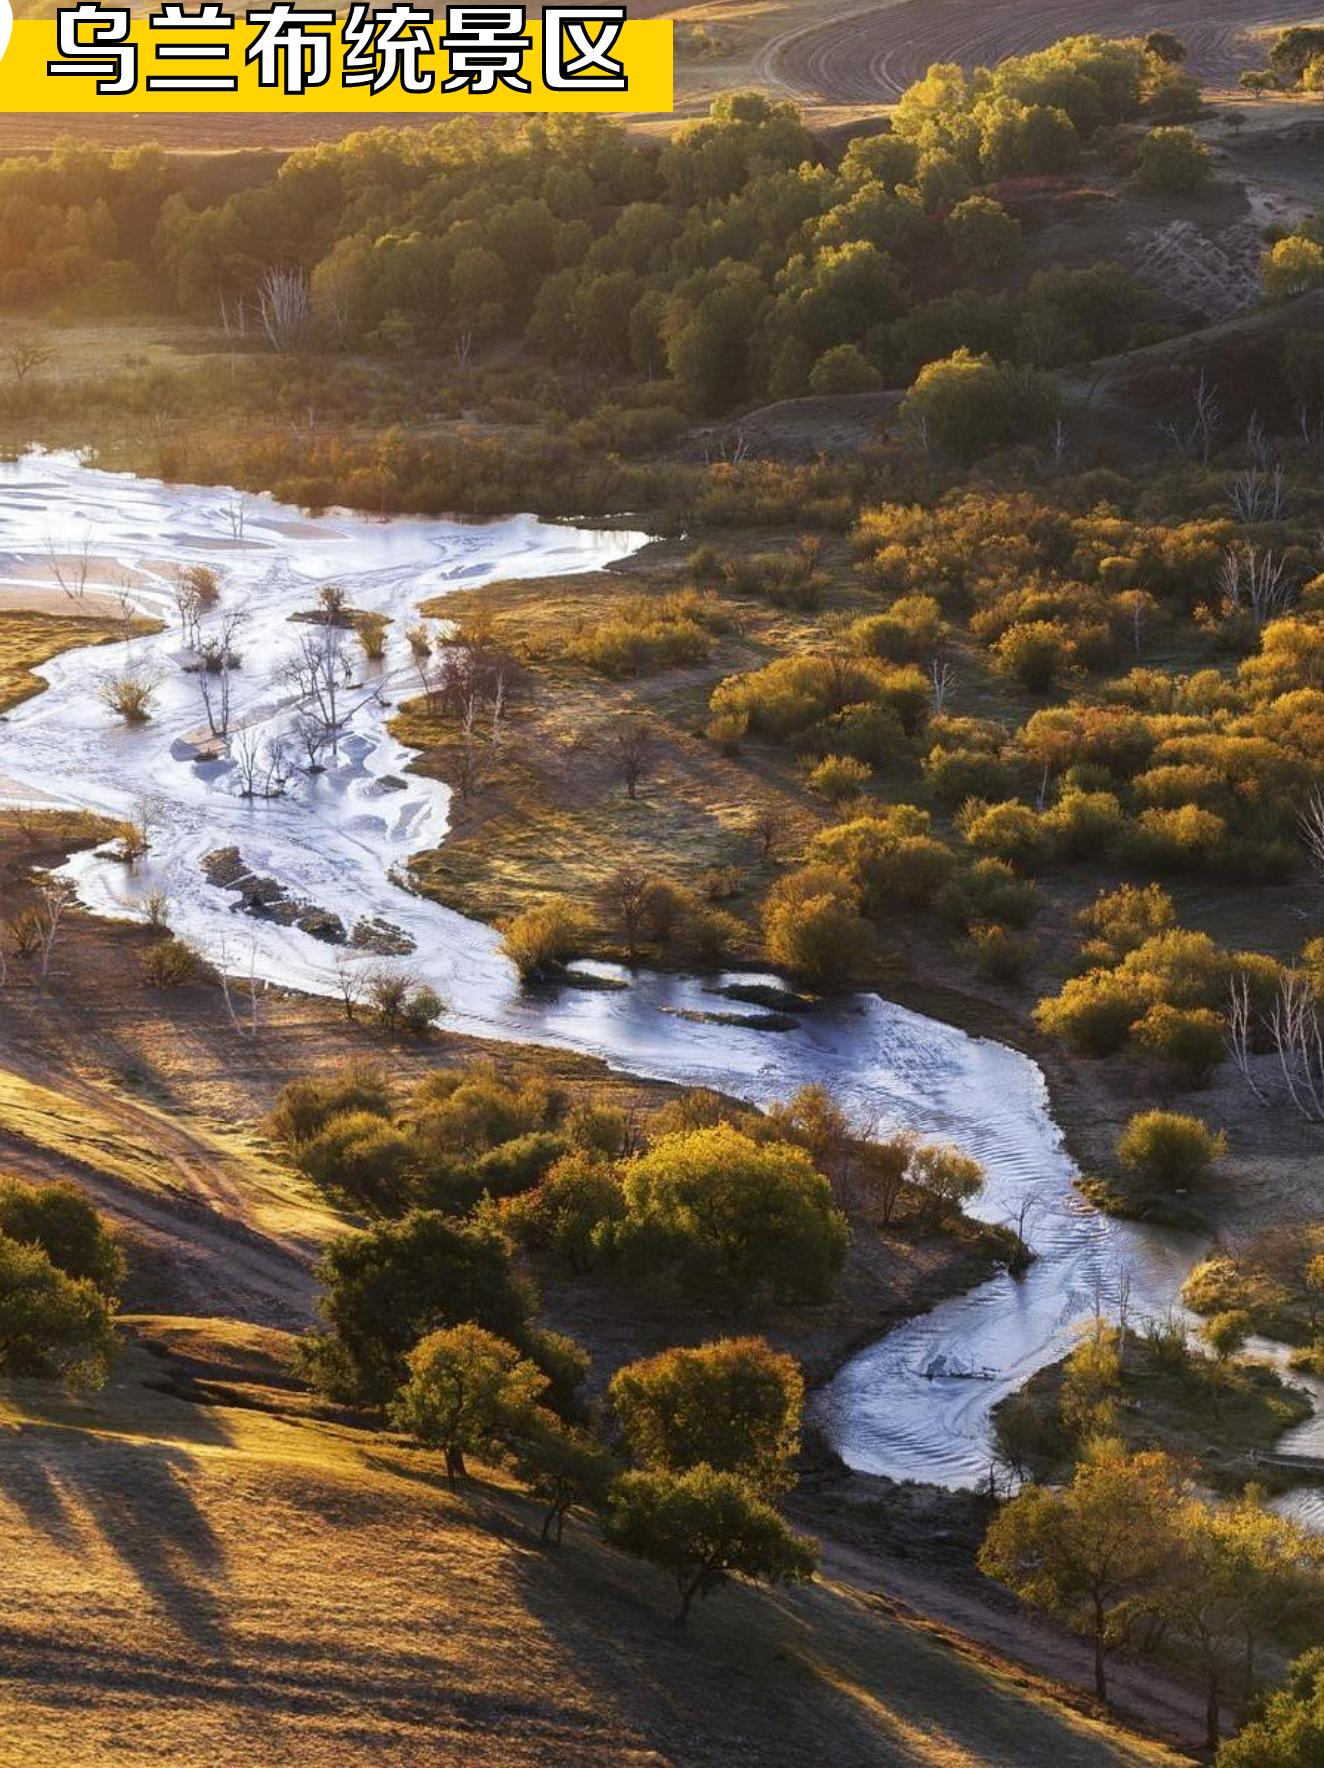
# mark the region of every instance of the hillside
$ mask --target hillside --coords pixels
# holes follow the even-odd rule
[[[7,1472],[0,1498],[0,1538],[9,1584],[0,1665],[8,1721],[0,1758],[6,1767],[257,1762],[318,1768],[353,1757],[379,1764],[657,1764],[952,1768],[1050,1761],[1065,1768],[1174,1763],[1181,1757],[1103,1729],[1001,1667],[961,1653],[830,1581],[789,1597],[729,1591],[683,1635],[669,1625],[670,1589],[573,1525],[559,1554],[540,1550],[532,1506],[499,1484],[450,1495],[432,1458],[351,1430],[244,1410],[198,1408],[144,1385],[161,1377],[148,1352],[131,1349],[108,1390],[88,1400],[60,1399],[33,1384],[9,1384],[3,1403]],[[214,1356],[251,1358],[248,1342],[222,1322]]]

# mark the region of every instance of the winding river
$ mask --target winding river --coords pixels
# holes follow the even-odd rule
[[[407,773],[410,756],[387,732],[391,704],[418,689],[404,634],[421,600],[498,579],[583,572],[635,551],[648,536],[546,524],[524,517],[483,524],[414,519],[376,521],[339,511],[312,518],[267,499],[95,471],[70,454],[31,453],[0,467],[0,588],[51,578],[50,554],[91,555],[88,593],[110,588],[171,623],[159,635],[66,654],[41,669],[50,687],[0,720],[0,798],[128,816],[145,797],[154,807],[151,856],[135,870],[89,853],[66,868],[87,906],[109,916],[141,917],[150,892],[166,893],[172,929],[230,970],[311,991],[336,989],[335,950],[307,932],[241,913],[241,899],[203,874],[205,856],[235,846],[251,871],[354,926],[362,919],[387,921],[417,944],[408,966],[442,993],[448,1026],[478,1036],[574,1049],[641,1076],[716,1087],[762,1105],[824,1080],[863,1122],[911,1127],[958,1142],[986,1163],[990,1180],[975,1209],[989,1220],[1015,1220],[1028,1193],[1027,1235],[1039,1258],[1020,1281],[1001,1275],[892,1332],[849,1362],[818,1400],[823,1428],[849,1465],[865,1471],[967,1488],[988,1478],[991,1407],[1068,1347],[1082,1318],[1126,1282],[1137,1314],[1166,1314],[1203,1245],[1193,1237],[1106,1220],[1080,1199],[1038,1067],[1023,1055],[868,996],[808,1017],[782,1035],[694,1019],[718,1006],[720,980],[632,973],[624,990],[565,989],[535,997],[522,992],[490,929],[410,894],[396,882],[411,855],[440,844],[448,828],[448,789]],[[392,617],[387,655],[346,698],[354,708],[336,763],[269,801],[243,797],[233,765],[197,756],[204,727],[197,677],[187,674],[171,597],[175,568],[198,562],[222,573],[224,608],[244,607],[234,723],[257,737],[288,728],[294,710],[279,668],[306,629],[289,622],[328,580],[344,585],[352,605]],[[100,702],[100,684],[128,666],[158,680],[150,723],[126,728]],[[1292,1447],[1324,1449],[1319,1420],[1297,1432]]]

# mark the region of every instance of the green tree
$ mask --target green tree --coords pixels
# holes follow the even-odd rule
[[[1190,193],[1200,188],[1209,176],[1210,151],[1186,126],[1170,125],[1151,130],[1142,141],[1139,152],[1137,176],[1142,184],[1155,191],[1174,194]]]
[[[415,1211],[401,1220],[335,1238],[328,1247],[318,1271],[326,1291],[318,1304],[325,1326],[302,1340],[302,1364],[315,1387],[340,1402],[385,1408],[407,1378],[407,1355],[420,1339],[434,1331],[469,1321],[518,1344],[526,1341],[531,1298],[513,1274],[508,1246],[499,1234],[478,1225],[458,1222],[436,1211]]]
[[[1285,1686],[1269,1695],[1261,1710],[1235,1739],[1222,1745],[1217,1756],[1217,1768],[1319,1768],[1324,1762],[1324,1647],[1315,1647],[1293,1663]]]
[[[115,1235],[84,1195],[73,1184],[59,1183],[35,1185],[8,1178],[0,1180],[0,1234],[20,1243],[39,1246],[57,1269],[73,1279],[87,1279],[109,1297],[118,1296],[126,1271],[124,1254]]]
[[[390,1418],[395,1427],[444,1452],[448,1479],[452,1485],[466,1473],[466,1454],[493,1456],[507,1449],[516,1436],[528,1428],[538,1402],[548,1386],[548,1378],[509,1343],[471,1322],[431,1333],[407,1356],[408,1378],[390,1408]]]
[[[116,1347],[109,1302],[89,1278],[72,1278],[58,1268],[39,1244],[23,1244],[0,1235],[0,1373],[94,1387],[104,1383]]]
[[[1153,1591],[1169,1557],[1181,1487],[1168,1457],[1152,1452],[1129,1457],[1120,1443],[1103,1439],[1091,1445],[1068,1487],[1058,1490],[1030,1484],[999,1512],[988,1530],[978,1558],[983,1571],[1093,1640],[1096,1693],[1102,1702],[1108,1699],[1106,1659],[1124,1604]]]
[[[776,1585],[810,1580],[818,1563],[816,1545],[808,1539],[794,1534],[775,1510],[741,1477],[702,1466],[682,1474],[640,1471],[624,1474],[613,1487],[607,1524],[608,1539],[631,1555],[651,1561],[674,1576],[681,1601],[676,1623],[685,1625],[694,1599],[709,1595],[735,1575]]]
[[[856,978],[874,945],[873,932],[860,913],[858,892],[847,876],[827,865],[809,865],[786,874],[771,889],[762,907],[763,938],[770,963],[820,988],[837,988]]]
[[[1020,243],[1020,223],[996,201],[983,195],[972,195],[955,206],[947,218],[946,229],[958,265],[965,276],[975,276],[1003,268],[1014,258]]]
[[[567,1424],[540,1407],[528,1422],[522,1424],[515,1445],[515,1468],[533,1495],[545,1504],[540,1539],[561,1546],[565,1519],[570,1510],[581,1505],[599,1507],[604,1503],[617,1467],[610,1454],[587,1430]]]
[[[1033,370],[995,363],[988,355],[977,355],[962,346],[944,360],[931,362],[921,369],[901,406],[904,417],[923,428],[932,443],[961,459],[970,459],[990,449],[1030,435],[1048,425],[1057,408],[1057,396],[1050,380]]]
[[[682,1281],[696,1293],[728,1304],[749,1305],[762,1291],[769,1291],[779,1300],[824,1300],[844,1257],[849,1236],[845,1217],[833,1206],[829,1184],[802,1149],[785,1143],[757,1143],[727,1122],[705,1128],[662,1136],[649,1151],[623,1166],[622,1181],[627,1210],[626,1232],[649,1251],[674,1264]]]
[[[803,1378],[793,1357],[776,1352],[761,1338],[724,1339],[695,1349],[674,1348],[620,1369],[611,1381],[610,1397],[634,1462],[651,1470],[681,1473],[701,1464],[746,1477],[759,1491],[770,1496],[793,1485],[791,1463],[798,1448],[804,1389]]]

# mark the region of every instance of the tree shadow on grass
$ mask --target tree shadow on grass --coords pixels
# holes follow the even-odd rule
[[[57,1425],[24,1426],[5,1446],[4,1497],[21,1511],[28,1525],[63,1550],[82,1557],[91,1533],[119,1559],[155,1606],[192,1645],[222,1657],[226,1652],[219,1587],[224,1577],[224,1555],[216,1535],[194,1498],[189,1485],[198,1463],[184,1445],[113,1437]],[[228,1434],[214,1413],[206,1413],[205,1434],[223,1444]]]

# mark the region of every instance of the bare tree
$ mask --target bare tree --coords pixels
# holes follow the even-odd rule
[[[649,874],[637,866],[625,865],[617,869],[602,886],[601,894],[603,903],[620,928],[630,955],[634,956],[638,948],[653,882]]]
[[[1269,1103],[1269,1096],[1256,1077],[1252,1060],[1255,1040],[1255,1017],[1252,1006],[1249,982],[1245,976],[1234,977],[1230,986],[1227,1033],[1226,1038],[1228,1052],[1238,1072],[1255,1099],[1263,1106]]]
[[[320,724],[329,748],[336,754],[343,721],[342,697],[347,684],[347,667],[343,653],[343,633],[338,627],[328,623],[316,627],[302,637],[293,655],[284,666],[285,679],[294,690],[306,714]]]
[[[342,951],[337,956],[335,962],[336,987],[347,1021],[355,1021],[358,1009],[368,997],[372,976],[364,967],[364,955],[358,952]]]
[[[1292,1105],[1307,1122],[1314,1124],[1324,1123],[1324,1032],[1317,998],[1308,981],[1302,976],[1289,973],[1282,982],[1278,999],[1270,1016],[1270,1027],[1283,1079]]]
[[[1286,613],[1295,602],[1299,587],[1295,579],[1288,574],[1286,558],[1269,550],[1250,545],[1227,547],[1219,572],[1219,584],[1225,602],[1230,610],[1249,615],[1257,630]]]
[[[34,913],[39,974],[43,982],[47,979],[54,951],[63,922],[74,903],[74,888],[66,879],[48,878],[39,885]]]
[[[227,609],[220,615],[215,631],[197,646],[199,662],[197,670],[199,689],[211,734],[222,740],[227,740],[231,726],[233,674],[240,667],[241,657],[235,644],[247,616],[244,609]]]
[[[230,745],[230,756],[235,768],[241,797],[272,799],[284,794],[291,772],[288,739],[280,732],[265,736],[255,727],[239,731]]]
[[[232,536],[237,542],[244,539],[246,524],[246,507],[242,498],[237,497],[228,501],[224,508],[230,527]]]
[[[240,996],[232,978],[227,947],[223,943],[218,956],[215,975],[230,1026],[240,1036],[256,1043],[261,1027],[261,995],[257,975],[257,944],[255,939],[250,946],[249,970],[245,985],[246,999]]]
[[[483,708],[479,694],[475,691],[469,695],[463,706],[461,716],[461,753],[457,784],[462,802],[467,803],[488,782],[499,761],[503,739],[504,683],[499,679],[490,710],[490,721],[480,728],[479,715]]]
[[[1301,834],[1312,864],[1320,876],[1324,878],[1324,792],[1318,787],[1314,787],[1300,815]]]
[[[1285,513],[1286,495],[1285,474],[1281,463],[1269,469],[1258,466],[1248,467],[1236,475],[1227,494],[1237,520],[1245,525],[1278,519]]]
[[[930,663],[928,672],[931,686],[932,716],[937,717],[942,716],[956,685],[957,677],[952,665],[945,659],[935,656]]]
[[[1179,454],[1184,455],[1198,452],[1202,460],[1207,463],[1222,427],[1223,407],[1217,392],[1202,369],[1196,386],[1192,393],[1189,415],[1183,419],[1166,420],[1159,425],[1161,433],[1165,435]]]
[[[291,734],[294,742],[304,755],[306,772],[315,774],[323,771],[322,757],[325,752],[329,739],[325,728],[317,718],[302,712],[294,721]]]
[[[308,279],[301,269],[271,267],[264,273],[258,288],[258,315],[261,328],[276,352],[285,353],[298,349],[307,337],[312,321],[312,303]]]
[[[620,777],[625,785],[628,798],[634,801],[637,797],[639,785],[655,759],[656,743],[652,728],[646,721],[639,719],[625,719],[612,728],[611,738]]]
[[[54,358],[54,350],[39,341],[35,334],[27,331],[12,333],[4,347],[4,356],[12,377],[19,389],[23,389],[30,378],[48,364]]]
[[[757,811],[751,826],[752,832],[759,841],[761,858],[765,863],[771,861],[788,833],[788,819],[776,805],[766,804]]]
[[[91,569],[93,540],[89,531],[62,552],[52,537],[47,540],[47,555],[55,581],[69,600],[80,601],[85,598]]]

